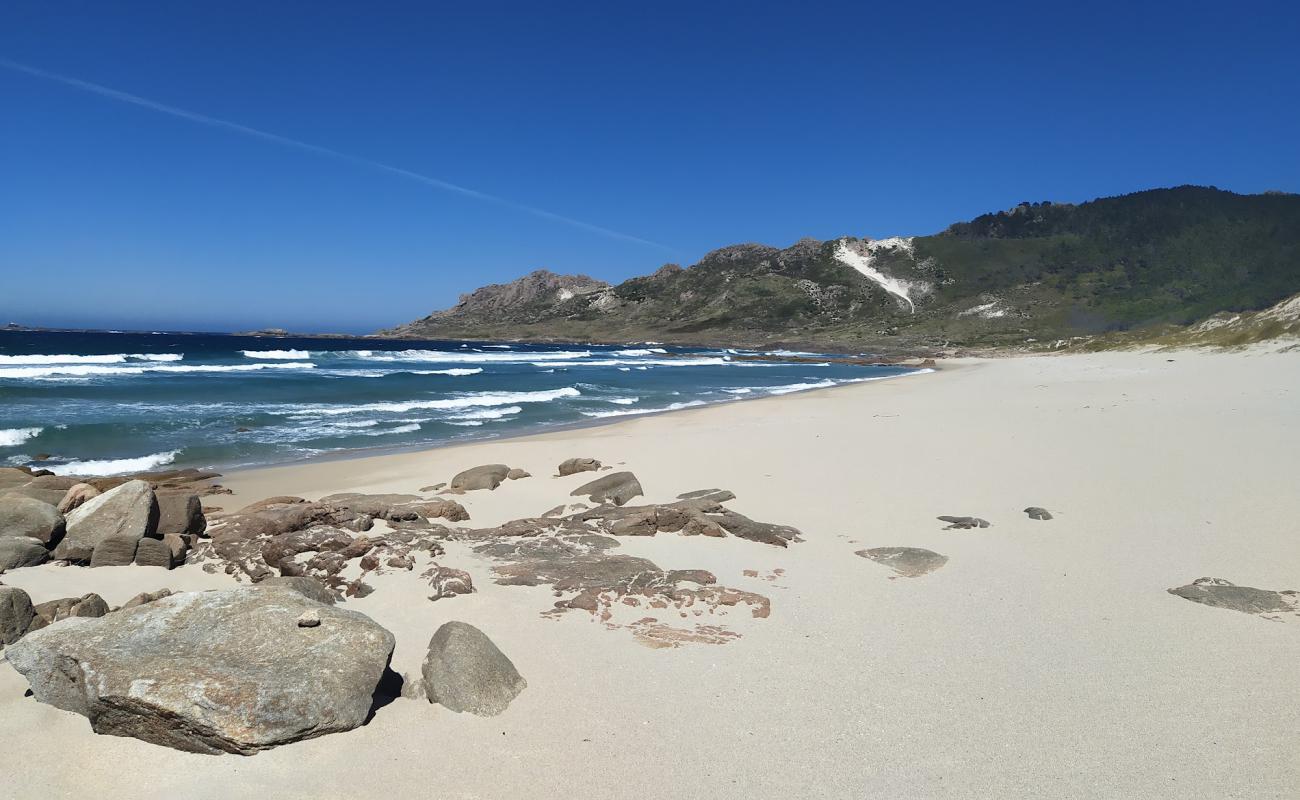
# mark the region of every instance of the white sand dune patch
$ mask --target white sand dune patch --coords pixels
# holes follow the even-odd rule
[[[882,272],[874,266],[875,254],[881,250],[900,249],[909,253],[913,251],[912,238],[891,237],[886,239],[866,241],[862,243],[865,253],[858,252],[850,247],[848,240],[842,240],[838,243],[835,253],[836,259],[859,272],[884,290],[907,304],[911,312],[915,314],[915,303],[912,297],[912,293],[927,287],[919,282],[912,282],[890,276]]]
[[[145,471],[172,463],[182,450],[177,449],[133,458],[77,461],[60,464],[48,464],[43,467],[58,475],[89,475],[104,476],[126,474]]]
[[[39,435],[44,429],[40,427],[31,427],[27,428],[0,429],[0,447],[7,447],[20,445]]]

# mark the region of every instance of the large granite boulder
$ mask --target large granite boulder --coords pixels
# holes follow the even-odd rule
[[[202,534],[206,528],[206,521],[199,496],[193,492],[169,490],[155,493],[159,511],[156,532],[159,538],[167,534],[190,535]]]
[[[86,715],[97,733],[126,736],[190,752],[250,754],[282,744],[355,728],[365,721],[394,646],[393,635],[363,614],[326,606],[286,587],[248,586],[225,590],[176,594],[96,619],[74,618],[32,633],[7,650],[8,661],[28,680],[36,700]],[[321,624],[300,628],[298,619],[313,610]]]
[[[599,503],[610,502],[620,507],[633,498],[643,494],[643,489],[634,474],[630,472],[615,472],[592,481],[570,492],[570,496],[587,496],[592,502]]]
[[[511,468],[503,464],[490,464],[472,468],[459,473],[453,477],[450,483],[450,488],[454,490],[493,490],[506,480]]]
[[[599,460],[592,458],[576,457],[567,459],[559,464],[557,468],[557,472],[560,477],[587,471],[597,471],[601,469],[602,464]]]
[[[35,614],[30,598],[26,592],[19,588],[0,585],[0,648],[10,645],[22,638],[28,629]]]
[[[111,537],[137,540],[155,534],[158,518],[158,505],[153,491],[147,481],[133,480],[122,484],[90,500],[71,512],[67,519],[66,534],[54,551],[53,558],[87,563],[100,542]]]
[[[527,684],[511,662],[482,631],[466,623],[451,621],[440,627],[430,641],[429,650],[422,667],[423,682],[428,700],[458,713],[467,711],[479,716],[495,716],[502,713]]]
[[[25,537],[37,539],[48,545],[56,544],[63,535],[65,530],[65,521],[62,515],[52,506],[42,501],[21,495],[7,494],[0,496],[0,538],[9,537]]]
[[[35,566],[48,560],[48,551],[45,546],[40,540],[29,537],[23,537],[5,536],[0,538],[0,573],[13,569],[30,566]]]

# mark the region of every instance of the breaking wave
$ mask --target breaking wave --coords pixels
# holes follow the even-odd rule
[[[308,351],[291,349],[289,350],[277,350],[259,351],[245,350],[241,351],[244,356],[248,358],[261,359],[284,360],[300,360],[309,358],[312,354]]]
[[[565,387],[561,389],[525,392],[478,393],[443,399],[399,402],[382,402],[351,406],[313,406],[282,413],[302,413],[306,410],[323,415],[341,415],[371,412],[405,413],[414,410],[448,410],[465,408],[503,406],[521,403],[535,403],[548,402],[568,397],[576,397],[582,395],[575,387]]]
[[[40,427],[30,427],[28,428],[0,429],[0,447],[18,446],[39,435],[44,429]]]
[[[60,364],[108,364],[125,363],[129,361],[154,362],[170,362],[183,360],[184,354],[178,353],[165,353],[163,354],[119,354],[97,355],[46,354],[24,355],[0,355],[0,365],[37,365]]]
[[[95,475],[99,476],[125,474],[145,471],[172,463],[182,450],[174,450],[133,458],[106,460],[98,460],[76,461],[63,464],[46,465],[45,468],[57,475]]]

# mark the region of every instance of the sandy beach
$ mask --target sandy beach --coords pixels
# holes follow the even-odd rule
[[[491,564],[453,541],[439,562],[471,573],[477,592],[431,602],[418,570],[378,576],[373,595],[346,601],[396,635],[393,670],[416,674],[431,633],[449,619],[478,625],[512,660],[529,685],[500,717],[481,718],[406,698],[384,706],[366,726],[248,756],[201,756],[92,732],[85,718],[24,698],[26,683],[6,662],[0,668],[0,797],[273,798],[452,797],[860,797],[1295,798],[1300,778],[1300,617],[1273,619],[1190,603],[1165,591],[1207,575],[1262,589],[1299,589],[1300,354],[1180,352],[957,360],[934,373],[629,419],[614,424],[408,453],[229,473],[220,481],[236,495],[204,498],[228,511],[270,496],[420,491],[474,465],[500,462],[533,476],[457,496],[479,529],[560,506],[592,473],[553,477],[558,462],[579,455],[637,474],[648,502],[667,502],[690,490],[721,488],[736,493],[727,506],[754,519],[797,527],[803,540],[783,548],[726,536],[620,537],[620,552],[649,558],[664,569],[707,569],[724,585],[764,595],[772,606],[766,619],[735,611],[717,620],[727,641],[650,648],[625,625],[606,626],[585,613],[543,617],[554,601],[550,588],[493,584]],[[234,580],[199,568],[42,566],[9,571],[0,581],[26,590],[36,602],[95,591],[115,605],[144,590],[218,588]],[[930,575],[906,579],[854,552],[888,546],[928,548],[950,559]],[[938,515],[972,515],[992,523],[984,529],[946,531]],[[1055,519],[1035,522],[1021,509],[1046,507]]]

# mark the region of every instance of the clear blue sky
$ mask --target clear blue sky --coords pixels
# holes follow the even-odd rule
[[[1295,3],[815,3],[604,3],[75,2],[11,0],[0,6],[0,58],[352,157],[342,158],[165,112],[0,66],[0,320],[49,325],[223,330],[272,325],[312,331],[366,331],[422,316],[476,287],[544,267],[617,281],[673,261],[688,265],[713,248],[746,240],[785,245],[804,237],[919,235],[1024,200],[1075,201],[1158,186],[1199,182],[1243,192],[1300,189],[1300,15]],[[466,187],[517,205],[488,201],[394,173],[369,161]],[[524,205],[625,236],[532,213]]]

